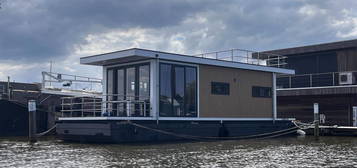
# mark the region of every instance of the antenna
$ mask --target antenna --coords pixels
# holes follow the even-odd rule
[[[52,74],[52,63],[54,62],[50,61],[50,74]],[[50,80],[50,86],[52,86],[52,82]]]

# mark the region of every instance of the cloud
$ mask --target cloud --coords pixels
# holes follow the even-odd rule
[[[49,69],[48,64],[50,60],[55,61],[55,70],[67,73],[101,75],[100,68],[91,66],[78,65],[80,57],[134,47],[190,54],[237,48],[256,50],[266,50],[356,38],[357,34],[357,12],[352,8],[357,5],[357,1],[351,0],[342,1],[328,0],[295,0],[291,1],[281,0],[253,1],[233,0],[222,1],[216,0],[197,0],[193,1],[185,0],[160,1],[150,0],[122,0],[118,1],[110,0],[97,1],[89,0],[64,1],[58,0],[32,0],[28,1],[14,0],[5,0],[0,11],[0,81],[9,74],[16,79],[22,81],[40,81],[40,71]],[[30,77],[29,72],[39,74],[35,77]]]

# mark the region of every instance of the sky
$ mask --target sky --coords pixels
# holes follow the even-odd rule
[[[353,39],[357,39],[357,10],[353,10],[357,5],[357,0],[224,0],[0,0],[0,80],[6,80],[9,75],[12,81],[21,82],[41,82],[41,71],[49,71],[51,60],[53,64],[53,71],[63,73],[81,75],[101,78],[101,67],[82,65],[78,64],[80,57],[115,51],[134,47],[186,54],[195,54],[237,48],[261,51]]]

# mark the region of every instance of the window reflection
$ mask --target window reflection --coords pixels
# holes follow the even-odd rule
[[[150,95],[150,66],[147,64],[140,64],[136,65],[125,66],[108,69],[108,75],[107,94],[113,95],[115,96],[107,96],[109,101],[115,100],[115,103],[108,103],[112,110],[108,111],[110,115],[119,116],[150,116],[150,105],[149,101]]]
[[[167,117],[197,117],[197,82],[196,68],[194,67],[184,66],[171,64],[161,63],[160,66],[160,116]]]

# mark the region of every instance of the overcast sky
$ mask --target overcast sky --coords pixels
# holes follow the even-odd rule
[[[49,61],[54,61],[54,71],[66,73],[96,77],[101,77],[101,67],[79,65],[79,57],[135,47],[187,54],[191,54],[236,48],[255,50],[259,51],[352,39],[357,38],[357,0],[211,0],[54,0],[0,0],[1,4],[0,15],[0,80],[6,80],[8,75],[17,82],[39,82],[41,78],[41,71],[49,71]]]

